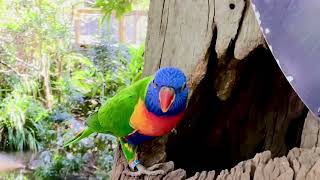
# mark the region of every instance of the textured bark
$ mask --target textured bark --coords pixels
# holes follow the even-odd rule
[[[320,149],[291,149],[300,146],[310,148],[318,145],[319,128],[313,129],[314,125],[319,126],[318,122],[307,120],[302,134],[303,125],[308,110],[291,87],[279,68],[270,51],[266,48],[265,43],[252,9],[248,0],[211,0],[205,1],[183,0],[151,0],[149,11],[149,18],[146,45],[144,75],[152,74],[161,67],[168,66],[177,66],[188,74],[191,93],[187,111],[182,124],[177,128],[177,132],[145,144],[139,151],[142,162],[147,167],[157,163],[163,163],[161,168],[167,172],[164,176],[154,176],[128,177],[121,173],[128,166],[118,147],[116,153],[112,179],[262,179],[298,179],[303,176],[312,178],[316,177]]]
[[[320,122],[316,118],[311,112],[309,112],[304,124],[301,140],[301,148],[305,148],[320,147],[319,141],[320,137]]]
[[[45,102],[46,106],[50,111],[52,108],[53,99],[52,95],[50,81],[50,64],[47,57],[43,56],[41,60],[42,68],[42,74],[41,72],[43,79],[43,83],[45,98]]]
[[[195,173],[192,177],[187,178],[186,171],[182,169],[178,169],[174,170],[173,163],[171,162],[163,163],[162,169],[168,173],[163,176],[145,177],[137,178],[121,176],[122,177],[118,179],[167,179],[182,180],[186,179],[191,180],[219,180],[240,179],[267,180],[273,179],[280,180],[290,180],[294,179],[299,180],[317,180],[320,176],[320,148],[315,147],[310,149],[299,148],[295,148],[289,151],[287,156],[278,157],[271,159],[271,151],[267,151],[260,153],[256,154],[254,158],[249,160],[244,161],[239,163],[234,167],[229,170],[222,170],[219,174],[215,174],[215,171],[204,171]],[[120,156],[117,158],[121,158]]]

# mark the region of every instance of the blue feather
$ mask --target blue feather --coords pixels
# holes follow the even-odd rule
[[[133,132],[135,133],[131,134],[128,136],[126,138],[127,141],[130,145],[137,146],[145,142],[146,141],[152,140],[155,137],[150,136],[146,136],[139,133],[137,132]]]
[[[185,109],[187,103],[188,95],[187,79],[185,75],[182,71],[177,68],[173,67],[164,67],[159,70],[156,74],[154,80],[149,84],[146,95],[145,102],[146,106],[148,110],[156,115],[161,116],[165,115],[170,116],[178,115],[180,113]],[[159,100],[159,93],[162,86],[170,87],[174,89],[175,91],[176,97],[175,95],[175,100],[168,111],[166,113],[162,112]]]
[[[162,115],[170,116],[174,116],[179,114],[185,110],[187,102],[188,96],[187,78],[182,71],[177,68],[173,67],[165,67],[158,70],[156,74],[153,81],[148,85],[148,87],[145,99],[145,104],[148,111],[158,116],[164,116]],[[169,110],[166,113],[162,112],[159,99],[159,95],[161,87],[165,87],[163,86],[173,88],[175,91],[175,99]],[[137,132],[135,132],[126,137],[127,142],[132,145],[137,146],[147,141],[151,140],[156,137],[148,136],[144,135]]]

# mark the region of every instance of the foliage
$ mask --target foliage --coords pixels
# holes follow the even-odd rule
[[[71,54],[65,57],[67,59],[64,61],[70,61],[65,64],[65,68],[69,70],[66,71],[61,73],[61,74],[56,80],[52,82],[52,86],[53,92],[56,92],[58,96],[58,102],[53,110],[53,114],[66,113],[76,112],[80,115],[85,116],[99,103],[94,103],[94,99],[98,99],[103,96],[104,86],[103,87],[104,81],[103,73],[99,71],[92,61],[92,60],[85,56],[81,54],[77,53],[78,54]]]
[[[41,103],[33,98],[36,94],[36,83],[31,80],[18,83],[13,86],[13,91],[4,98],[0,104],[0,112],[2,112],[0,118],[0,134],[1,132],[0,141],[1,144],[0,147],[3,150],[23,150],[25,149],[38,150],[39,146],[39,139],[38,133],[41,129],[39,126],[38,122],[43,119],[47,117],[47,110],[43,107]]]
[[[50,148],[51,152],[45,151],[50,154],[50,162],[42,165],[36,170],[36,175],[40,177],[51,177],[64,176],[72,174],[76,175],[78,171],[86,172],[92,176],[98,178],[110,178],[111,168],[113,160],[113,150],[115,147],[115,138],[109,135],[98,134],[83,140],[78,144],[72,146],[66,150],[62,150],[62,139],[69,139],[77,133],[82,125],[78,123],[73,115],[60,108],[57,112],[52,114],[51,119],[55,118],[57,122],[62,122],[62,124],[59,128],[60,136],[51,131],[47,131],[48,134],[41,135],[44,137],[49,137],[46,150]],[[96,71],[105,75],[105,83],[109,85],[104,88],[105,93],[103,98],[107,98],[111,96],[121,88],[133,82],[141,76],[143,68],[143,59],[144,45],[142,45],[138,48],[133,47],[127,48],[106,42],[100,46],[94,47],[85,54],[92,58],[96,68]],[[94,169],[88,169],[88,167],[82,164],[88,164],[95,167]],[[70,128],[63,128],[72,126],[74,132],[70,132]],[[58,143],[49,143],[54,139],[58,139],[53,141]],[[119,58],[123,60],[119,65]],[[110,86],[110,82],[113,82],[113,86]],[[125,55],[128,59],[124,59]],[[80,111],[83,112],[83,107]],[[50,127],[45,128],[50,130]],[[93,111],[94,107],[90,109]],[[61,119],[68,119],[68,121]],[[113,88],[112,90],[108,88]]]
[[[128,64],[127,76],[129,79],[131,84],[132,83],[133,83],[140,79],[142,75],[144,64],[144,56],[145,46],[143,42],[138,48],[132,46],[131,48],[130,46],[129,52],[131,55],[131,61],[129,65]]]
[[[33,0],[28,1],[18,0],[14,0],[9,2],[5,1],[1,2],[4,11],[0,15],[0,81],[6,83],[0,84],[1,93],[0,102],[0,106],[2,113],[0,117],[1,131],[1,149],[6,150],[25,150],[29,149],[34,150],[38,149],[39,139],[36,134],[41,130],[40,121],[46,118],[47,114],[54,104],[57,97],[52,94],[51,85],[51,79],[60,76],[56,73],[59,68],[54,65],[62,64],[61,60],[70,53],[71,50],[69,41],[71,37],[68,30],[70,27],[65,23],[66,18],[63,13],[66,9],[63,5],[64,1],[60,0],[53,2],[46,0],[41,1]]]
[[[105,135],[101,134],[92,136],[82,141],[77,145],[73,145],[69,148],[62,148],[62,143],[64,139],[70,139],[78,131],[70,132],[69,126],[79,126],[79,121],[64,121],[61,126],[58,127],[59,134],[50,132],[47,134],[42,134],[47,137],[51,137],[51,142],[48,142],[47,145],[46,150],[41,153],[39,157],[41,163],[37,167],[34,175],[40,179],[49,178],[55,179],[60,177],[75,176],[79,176],[80,171],[81,172],[92,177],[110,177],[110,173],[113,160],[112,156],[113,154],[113,150],[115,147],[115,138],[109,135]],[[52,123],[47,126],[51,126],[53,129],[54,124]],[[52,141],[53,138],[56,141]],[[81,126],[83,129],[83,125],[80,125]],[[77,129],[76,127],[73,128]]]
[[[45,163],[40,164],[36,171],[35,175],[40,178],[51,177],[51,178],[64,177],[68,175],[72,175],[77,176],[79,172],[86,172],[90,177],[94,177],[98,179],[109,179],[111,175],[111,169],[113,161],[113,151],[115,147],[115,138],[109,135],[100,134],[96,134],[88,138],[83,140],[78,144],[73,145],[69,148],[63,149],[62,147],[63,141],[69,139],[75,135],[84,125],[76,120],[75,114],[71,114],[64,109],[60,107],[49,117],[57,122],[62,122],[55,132],[49,129],[54,129],[55,123],[48,124],[47,131],[40,136],[48,137],[45,142],[47,150],[40,155],[41,162]],[[142,45],[138,48],[133,47],[120,49],[120,46],[111,45],[106,43],[98,47],[93,47],[89,52],[90,56],[96,64],[97,70],[95,71],[105,74],[106,76],[114,78],[114,91],[108,91],[103,95],[106,97],[110,97],[112,93],[116,93],[120,88],[133,82],[134,82],[135,78],[140,77],[143,69],[143,58],[144,46]],[[128,59],[123,60],[125,63],[121,65],[118,64],[117,58],[121,57],[126,54]],[[109,63],[106,67],[104,63]],[[114,61],[109,60],[114,58]],[[118,52],[116,53],[109,53],[111,52]],[[121,78],[120,82],[117,81]],[[113,49],[112,47],[118,47]],[[106,78],[106,84],[108,81]]]
[[[85,97],[90,97],[99,96],[103,80],[103,76],[97,72],[95,67],[91,60],[72,49],[71,42],[72,37],[70,31],[71,17],[66,15],[71,12],[72,8],[64,4],[78,2],[74,0],[65,1],[59,0],[50,2],[49,0],[39,1],[33,0],[29,1],[15,0],[10,3],[8,2],[0,4],[5,7],[5,13],[0,14],[4,16],[0,23],[0,34],[2,37],[0,44],[0,107],[6,107],[4,115],[1,116],[1,126],[3,129],[0,133],[2,137],[3,145],[2,149],[7,150],[13,150],[36,149],[34,143],[36,139],[29,138],[27,135],[37,133],[30,131],[36,128],[28,128],[27,125],[31,125],[36,127],[41,126],[37,119],[46,119],[42,116],[39,118],[29,117],[29,112],[27,104],[33,105],[36,104],[42,109],[46,108],[46,112],[65,106],[66,112],[70,113],[72,108],[77,104],[82,104]],[[15,114],[18,119],[14,121],[10,114]],[[9,17],[5,16],[7,14],[14,14]],[[23,139],[25,138],[29,139],[30,143]],[[21,88],[27,84],[28,88]],[[25,142],[23,146],[20,143]]]
[[[118,89],[130,84],[140,78],[143,70],[143,63],[144,47],[144,43],[137,48],[133,46],[129,46],[121,44],[117,44],[109,41],[103,41],[103,43],[98,46],[94,46],[87,52],[87,56],[91,58],[98,69],[102,74],[105,78],[105,83],[104,96],[106,97],[114,95]]]
[[[95,6],[101,8],[105,15],[105,17],[109,18],[114,11],[115,13],[117,18],[119,18],[123,16],[125,14],[133,10],[144,10],[148,9],[150,0],[97,0]]]
[[[116,17],[118,18],[122,16],[124,14],[131,11],[132,9],[132,2],[129,0],[97,0],[96,2],[96,6],[102,9],[107,17],[108,19],[114,10],[116,13]]]
[[[108,96],[112,96],[116,92],[117,88],[124,86],[126,84],[125,79],[125,77],[121,76],[121,72],[125,71],[127,62],[130,57],[127,46],[122,45],[113,43],[109,41],[103,41],[100,45],[92,47],[87,53],[87,55],[91,58],[98,69],[98,71],[102,72],[102,73],[105,78],[105,89],[104,94]]]
[[[80,0],[58,0],[54,1],[48,0],[31,0],[27,1],[21,0],[13,0],[9,2],[0,0],[0,113],[0,149],[6,151],[21,151],[30,150],[39,153],[38,162],[34,175],[38,178],[43,179],[85,175],[98,178],[106,178],[110,177],[113,150],[115,146],[115,139],[108,135],[95,135],[70,148],[62,148],[64,139],[69,139],[83,127],[85,118],[93,112],[106,100],[114,95],[120,89],[134,82],[140,78],[143,70],[143,63],[144,45],[137,47],[121,44],[105,39],[102,44],[90,47],[84,52],[73,48],[72,43],[73,36],[71,32],[71,5],[81,2]],[[118,12],[125,13],[128,9],[122,4],[125,0],[119,2],[112,8],[124,8]],[[109,1],[109,3],[116,3],[116,1]],[[127,1],[135,8],[131,1]]]

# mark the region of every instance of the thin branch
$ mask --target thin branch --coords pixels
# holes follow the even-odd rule
[[[2,64],[8,69],[10,69],[8,71],[2,70],[0,70],[1,73],[10,73],[10,71],[15,73],[16,74],[21,77],[26,77],[30,75],[26,74],[22,74],[15,69],[11,66],[8,64],[4,62],[0,61],[0,64]]]
[[[17,61],[23,63],[23,65],[24,65],[33,70],[39,71],[41,70],[37,68],[28,64],[22,60],[17,57],[15,57]]]
[[[12,70],[0,70],[0,74],[8,74],[12,72]]]
[[[17,75],[22,76],[20,73],[8,64],[2,61],[0,61],[0,64],[2,64],[12,71],[16,73]]]
[[[15,60],[21,63],[23,63],[23,65],[33,70],[39,71],[41,70],[35,67],[30,65],[23,60],[17,57],[11,53],[9,52],[4,48],[3,47],[4,52],[8,55],[14,58],[15,58]]]

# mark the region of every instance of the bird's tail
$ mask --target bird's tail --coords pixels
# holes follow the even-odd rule
[[[76,143],[92,134],[92,133],[96,132],[90,128],[87,128],[77,134],[76,136],[65,143],[64,142],[64,147],[68,146],[74,143]]]

